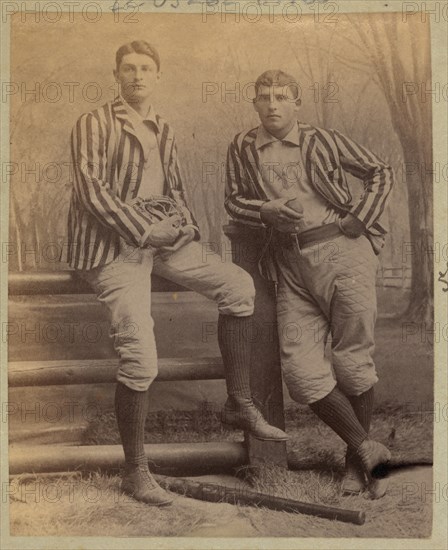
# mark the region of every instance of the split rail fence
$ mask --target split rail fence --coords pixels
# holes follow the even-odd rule
[[[225,232],[231,241],[233,261],[248,271],[254,279],[257,292],[254,319],[256,330],[253,336],[251,364],[252,390],[255,400],[270,423],[284,430],[283,396],[276,324],[274,287],[259,275],[257,265],[258,253],[263,244],[263,235],[255,230],[242,229],[236,225],[225,226]],[[146,445],[148,459],[158,472],[190,470],[203,471],[235,468],[247,464],[254,465],[268,462],[283,466],[287,466],[285,442],[260,441],[245,433],[244,442],[170,443]],[[13,445],[10,449],[10,474],[37,473],[74,470],[118,469],[123,461],[122,448],[117,445],[78,446],[72,445],[43,445],[28,446]],[[114,382],[119,359],[81,359],[75,360],[31,361],[10,362],[8,368],[8,383],[10,388],[61,385],[89,384]],[[91,288],[72,271],[54,272],[31,272],[9,273],[9,296],[80,294],[91,294]],[[224,375],[221,358],[160,358],[158,381],[203,380],[222,379]],[[177,292],[187,290],[153,275],[152,292]]]

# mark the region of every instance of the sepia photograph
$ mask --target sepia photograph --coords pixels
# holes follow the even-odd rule
[[[448,273],[447,202],[447,3],[406,2],[375,3],[291,0],[106,0],[94,2],[2,2],[2,178],[1,189],[2,303],[1,408],[2,548],[293,548],[447,548],[447,377],[446,373]]]

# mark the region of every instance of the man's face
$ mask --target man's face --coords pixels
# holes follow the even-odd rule
[[[124,99],[130,103],[140,103],[149,98],[150,98],[161,76],[153,59],[147,55],[134,52],[124,55],[118,69],[113,71],[116,80],[120,85],[121,93]]]
[[[292,85],[287,85],[283,86],[261,86],[259,87],[257,96],[254,101],[254,107],[259,116],[261,122],[267,131],[279,138],[284,137],[292,127],[296,120],[300,104],[300,100],[296,98],[297,88]]]

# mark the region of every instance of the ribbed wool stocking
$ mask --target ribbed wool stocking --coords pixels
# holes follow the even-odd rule
[[[351,404],[347,397],[336,387],[326,396],[320,400],[309,405],[314,413],[338,434],[347,444],[350,448],[357,449],[367,437],[367,433],[359,421]]]
[[[351,404],[360,423],[366,432],[369,433],[371,421],[374,402],[374,386],[367,391],[358,396],[347,396]]]
[[[118,381],[116,388],[115,397],[115,409],[118,427],[124,451],[126,464],[132,465],[147,464],[147,460],[144,449],[144,443],[145,423],[148,411],[148,391],[134,391]]]
[[[228,394],[235,398],[251,399],[250,378],[251,344],[251,335],[253,319],[252,316],[238,317],[228,315],[220,314],[218,320],[218,342],[223,360]]]

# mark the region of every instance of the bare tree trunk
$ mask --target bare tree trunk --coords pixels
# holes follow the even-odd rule
[[[405,160],[408,171],[406,179],[409,199],[408,203],[410,223],[410,243],[404,243],[403,254],[403,261],[410,257],[412,271],[411,294],[408,307],[404,314],[404,318],[409,321],[417,321],[430,324],[433,319],[433,283],[434,269],[432,215],[432,206],[433,184],[431,176],[425,171],[430,168],[425,152],[418,149],[418,144],[408,142],[403,145]]]
[[[21,230],[16,211],[17,207],[16,206],[15,196],[12,196],[10,202],[10,211],[11,215],[10,220],[10,235],[12,235],[12,228],[14,228],[15,237],[16,241],[15,253],[9,259],[9,271],[23,271],[23,266],[22,266],[20,249],[21,243]]]
[[[408,192],[408,204],[411,242],[407,244],[407,250],[403,249],[403,255],[408,251],[411,258],[412,276],[410,302],[404,315],[406,319],[423,323],[430,322],[433,317],[433,259],[431,252],[433,245],[433,229],[432,207],[433,183],[431,175],[432,159],[431,104],[420,99],[418,95],[413,94],[403,97],[403,84],[407,82],[427,84],[431,82],[430,41],[429,26],[422,32],[415,22],[407,26],[407,36],[411,57],[402,56],[396,46],[400,39],[404,43],[404,34],[400,35],[397,18],[390,15],[383,15],[381,19],[377,14],[370,14],[367,19],[367,27],[354,26],[367,57],[374,68],[389,107],[393,126],[402,146],[405,164],[407,168],[406,181]]]

